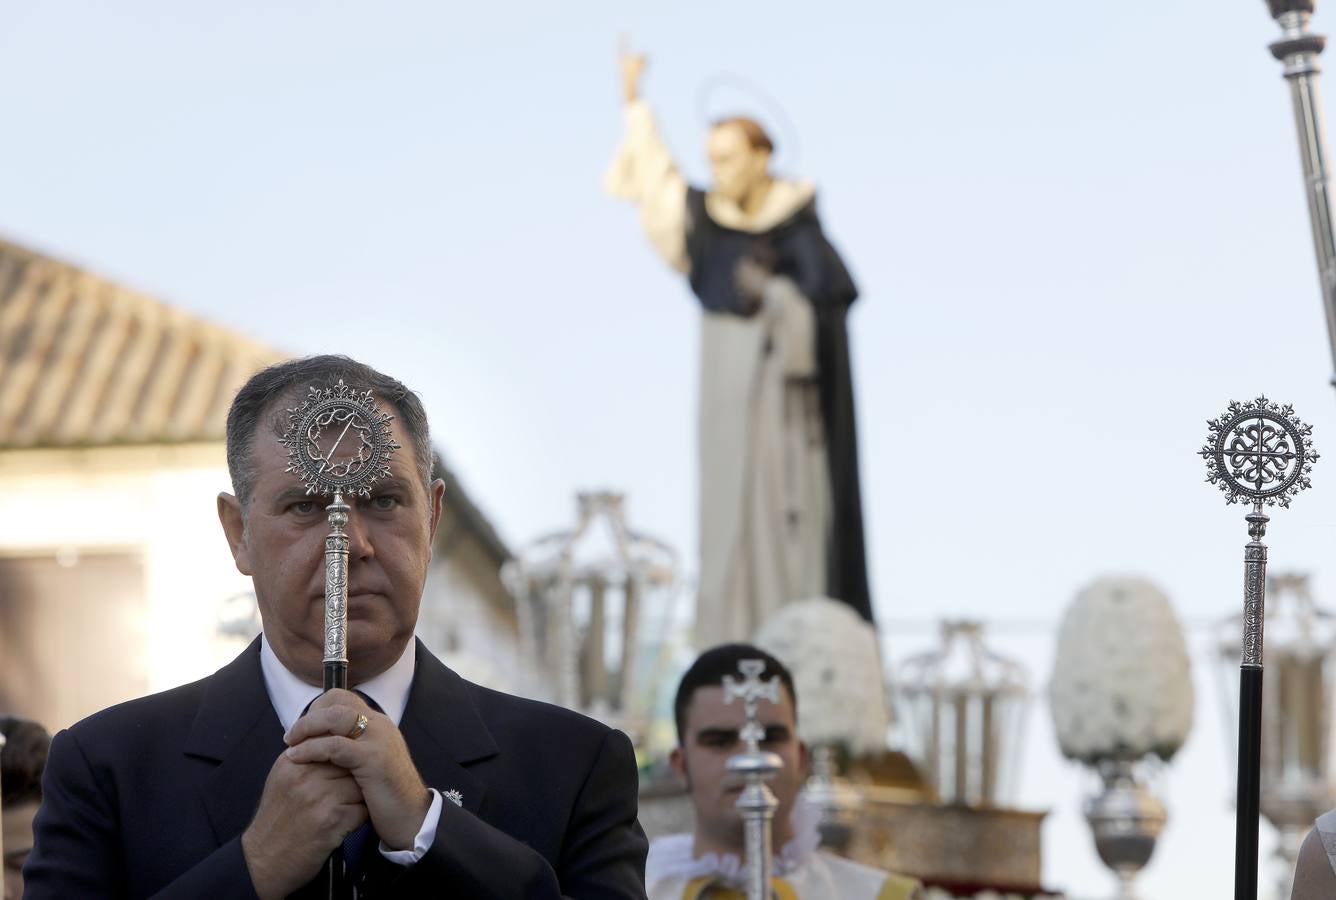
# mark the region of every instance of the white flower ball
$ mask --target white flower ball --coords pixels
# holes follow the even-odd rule
[[[1139,758],[1151,752],[1167,762],[1185,742],[1193,724],[1194,694],[1185,637],[1167,596],[1148,580],[1134,577],[1102,577],[1081,591],[1066,610],[1059,631],[1057,651],[1049,689],[1051,713],[1061,750],[1067,757],[1089,763],[1111,757]]]
[[[887,747],[888,718],[880,653],[874,628],[847,605],[824,597],[787,604],[756,631],[755,643],[785,664],[793,675],[798,701],[798,732],[808,744],[840,744],[856,755],[883,752]]]

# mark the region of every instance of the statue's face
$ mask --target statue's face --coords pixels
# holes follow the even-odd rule
[[[755,187],[766,180],[770,155],[769,151],[752,147],[741,127],[735,124],[726,124],[713,128],[709,135],[707,149],[713,176],[713,191],[736,202],[741,202]]]

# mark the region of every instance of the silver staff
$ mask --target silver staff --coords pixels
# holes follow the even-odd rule
[[[369,497],[374,482],[390,475],[389,464],[393,451],[401,448],[391,439],[391,414],[381,413],[370,391],[357,392],[341,380],[332,388],[311,387],[303,405],[289,410],[289,427],[279,441],[288,450],[287,472],[296,473],[309,495],[333,496],[326,509],[331,530],[325,540],[324,657],[324,690],[348,688],[347,622],[349,538],[345,531],[351,509],[345,500],[345,495]],[[338,900],[351,895],[342,854],[337,850],[330,860],[326,877],[329,896]]]
[[[1263,396],[1247,403],[1231,402],[1225,416],[1207,421],[1211,431],[1199,454],[1206,459],[1208,481],[1225,493],[1227,503],[1252,502],[1252,510],[1245,516],[1251,540],[1245,547],[1244,605],[1240,685],[1236,822],[1235,900],[1255,900],[1257,893],[1263,665],[1263,642],[1267,549],[1262,541],[1269,518],[1263,511],[1265,505],[1286,507],[1300,491],[1311,486],[1310,473],[1318,456],[1312,445],[1311,428],[1296,417],[1292,406],[1275,404]]]
[[[1317,60],[1325,45],[1325,36],[1309,32],[1309,23],[1317,0],[1267,0],[1270,12],[1282,29],[1282,38],[1268,45],[1272,55],[1284,64],[1283,73],[1290,85],[1322,295],[1333,364],[1336,365],[1336,238],[1333,234],[1332,186],[1318,83],[1321,70]],[[1336,384],[1335,373],[1331,383]]]
[[[766,666],[764,659],[739,660],[738,669],[745,677],[740,681],[728,675],[723,678],[724,701],[729,704],[736,698],[743,699],[746,722],[738,734],[747,745],[746,750],[729,758],[726,764],[728,770],[745,778],[744,788],[735,804],[742,816],[744,823],[746,886],[748,900],[770,900],[772,818],[779,801],[765,782],[782,768],[783,761],[777,754],[760,750],[759,743],[765,738],[765,730],[757,718],[758,704],[762,698],[776,704],[780,703],[780,679],[774,675],[765,683],[759,679]]]

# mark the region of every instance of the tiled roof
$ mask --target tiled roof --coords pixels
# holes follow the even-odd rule
[[[279,352],[231,330],[201,320],[182,311],[70,265],[0,240],[0,448],[89,446],[222,440],[230,397],[257,369],[285,358]]]
[[[233,395],[251,374],[290,355],[75,267],[0,239],[0,449],[223,441],[226,416]],[[510,557],[508,548],[453,474],[437,457],[436,474],[447,482],[446,501],[466,528],[498,562]]]

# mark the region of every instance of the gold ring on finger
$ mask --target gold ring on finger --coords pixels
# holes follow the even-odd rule
[[[354,740],[360,737],[367,729],[369,723],[369,719],[365,714],[359,713],[356,720],[355,724],[346,736],[350,739]]]

